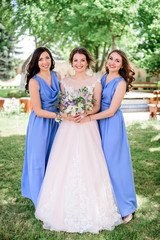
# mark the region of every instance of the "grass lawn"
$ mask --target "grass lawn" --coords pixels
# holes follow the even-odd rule
[[[138,202],[138,211],[136,212],[135,219],[126,225],[123,224],[117,227],[112,231],[101,231],[98,235],[89,233],[81,234],[75,234],[52,232],[42,229],[42,223],[34,217],[34,207],[31,201],[21,196],[21,179],[23,164],[25,141],[25,135],[28,119],[28,115],[24,115],[20,116],[9,116],[11,117],[0,116],[0,161],[1,172],[0,176],[1,184],[1,195],[0,200],[1,204],[0,235],[0,239],[7,240],[14,240],[18,239],[33,240],[37,239],[50,240],[76,240],[80,239],[85,240],[139,240],[148,239],[146,240],[160,239],[158,221],[158,203],[160,199],[158,190],[159,180],[160,140],[160,123],[157,121],[148,121],[140,123],[127,124],[127,129],[131,150],[133,165],[135,180],[135,184]]]
[[[17,87],[13,89],[10,88],[6,89],[0,89],[0,97],[3,98],[10,98],[14,97],[16,98],[25,97],[29,97],[29,94],[25,93],[24,91],[20,91],[18,87]]]

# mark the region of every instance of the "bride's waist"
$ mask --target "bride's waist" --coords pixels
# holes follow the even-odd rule
[[[64,122],[78,126],[88,124],[97,124],[97,120],[95,120],[84,122],[83,123],[79,122],[72,121],[65,119],[64,118],[62,122]]]

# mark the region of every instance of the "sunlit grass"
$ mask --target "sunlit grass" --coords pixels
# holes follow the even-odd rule
[[[29,115],[27,114],[22,113],[19,115],[4,115],[3,111],[0,111],[0,136],[4,136],[21,135],[25,135],[26,133],[27,125],[29,117]]]
[[[150,149],[156,149],[160,147],[160,140],[159,135],[160,123],[157,121],[148,121],[141,123],[127,124],[128,135],[131,151],[133,166],[138,204],[138,211],[136,212],[135,219],[128,224],[123,224],[117,227],[112,231],[102,231],[97,235],[89,233],[81,234],[73,233],[75,234],[52,232],[42,229],[42,223],[34,217],[34,207],[32,202],[28,199],[21,197],[21,179],[23,164],[25,141],[25,135],[28,119],[28,115],[22,115],[20,116],[10,116],[9,118],[5,116],[1,116],[0,121],[0,166],[1,170],[0,177],[1,185],[0,210],[1,214],[0,229],[0,239],[7,240],[17,240],[21,239],[28,240],[40,239],[47,240],[76,240],[80,239],[85,240],[139,240],[148,239],[146,240],[160,239],[158,222],[160,193],[159,188],[160,179],[159,174],[159,152],[155,151],[151,152]]]

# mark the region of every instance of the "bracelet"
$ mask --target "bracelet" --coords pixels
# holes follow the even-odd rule
[[[89,121],[91,121],[91,116],[89,114],[88,118],[89,116]]]

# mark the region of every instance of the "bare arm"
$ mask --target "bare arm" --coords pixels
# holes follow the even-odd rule
[[[120,82],[117,87],[114,95],[110,106],[109,109],[106,110],[96,114],[94,114],[90,116],[91,120],[95,120],[102,119],[110,117],[112,117],[115,113],[119,107],[122,101],[126,91],[126,83],[124,80]]]
[[[92,120],[104,119],[105,118],[112,117],[115,113],[119,107],[122,101],[126,91],[126,83],[125,81],[121,81],[118,85],[117,87],[114,95],[110,106],[109,109],[105,110],[106,111],[99,112],[99,113],[88,116],[81,120],[82,123],[85,122]]]
[[[56,118],[56,114],[53,112],[52,112],[45,110],[42,109],[40,97],[39,90],[39,85],[37,81],[38,80],[36,80],[32,78],[33,79],[30,79],[29,85],[29,89],[30,93],[31,101],[35,114],[39,117],[48,118]]]
[[[61,78],[61,77],[60,73],[56,72],[56,73],[60,82]]]
[[[93,114],[98,112],[100,109],[101,101],[102,87],[101,83],[97,82],[95,88],[94,87],[93,98],[95,99],[95,103],[93,105],[93,110],[91,111],[87,111],[87,115]]]

